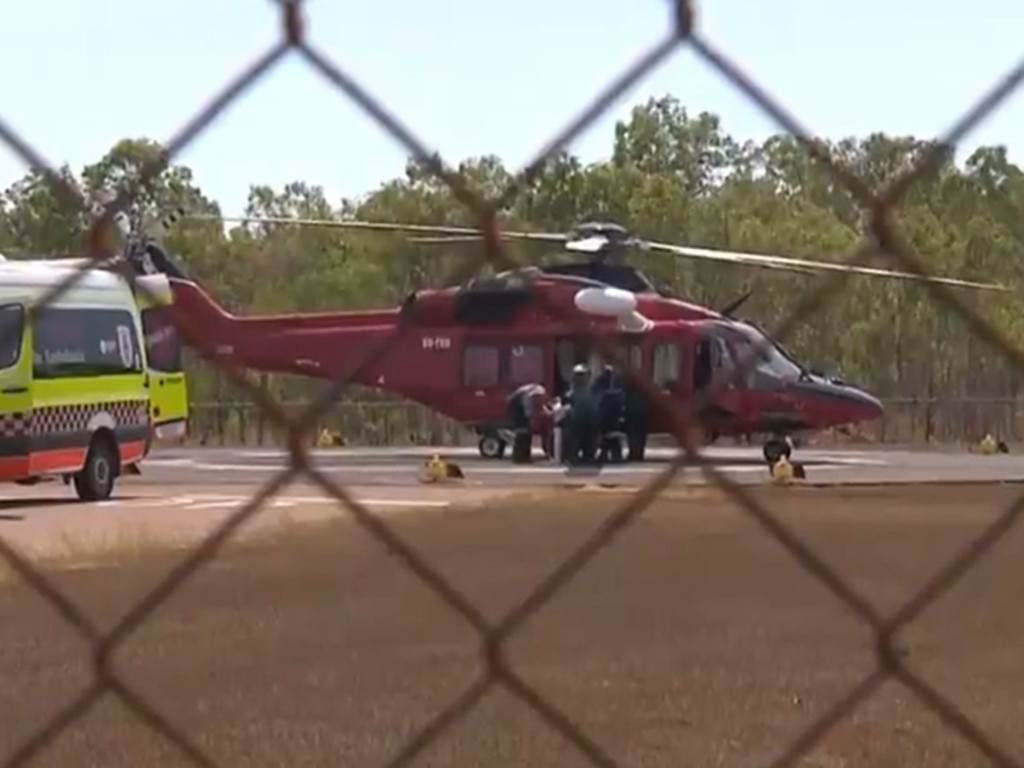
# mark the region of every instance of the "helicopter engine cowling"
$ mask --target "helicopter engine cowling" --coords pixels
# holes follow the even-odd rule
[[[636,309],[638,304],[636,295],[629,291],[612,287],[589,287],[579,290],[574,297],[574,304],[580,311],[597,316],[616,318],[622,330],[629,332],[643,332],[650,327],[651,321]]]

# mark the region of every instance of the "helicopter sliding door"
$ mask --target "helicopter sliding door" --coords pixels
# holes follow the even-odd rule
[[[642,376],[665,395],[678,402],[685,402],[689,396],[690,387],[685,374],[689,363],[689,359],[687,339],[668,329],[655,329],[643,335],[643,353],[637,366]],[[647,404],[647,424],[650,434],[670,433],[672,429],[671,422],[660,409],[654,408]]]
[[[707,423],[709,430],[715,433],[731,431],[735,424],[744,420],[747,405],[744,395],[744,382],[735,378],[737,362],[727,337],[720,333],[717,328],[703,328],[697,335],[694,342],[693,397],[702,399],[702,405],[698,407],[698,412]]]

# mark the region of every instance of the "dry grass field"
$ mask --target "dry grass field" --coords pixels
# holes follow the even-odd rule
[[[765,766],[874,666],[870,632],[754,523],[710,490],[659,501],[523,626],[508,644],[508,659],[523,679],[620,765],[649,766]],[[127,640],[115,658],[125,680],[220,766],[380,766],[399,754],[405,743],[480,674],[479,642],[469,625],[368,536],[347,522],[283,532],[274,542],[234,547],[204,568]],[[754,492],[881,611],[892,611],[997,514],[1019,487],[847,489],[758,489]],[[983,562],[900,637],[904,659],[1017,759],[1024,759],[1024,532],[1013,531]],[[393,516],[393,527],[492,620],[499,619],[596,528],[620,495],[578,492],[547,501]],[[47,604],[17,583],[0,585],[0,763],[90,681],[90,651]],[[895,682],[887,683],[804,757],[801,766],[901,768],[984,765],[985,758]],[[506,690],[494,687],[473,710],[416,758],[415,765],[571,767],[589,764],[584,756]],[[109,696],[39,755],[33,765],[126,768],[189,765],[183,756]],[[103,628],[111,625],[181,557],[154,550],[144,558],[96,568],[53,571],[51,575]]]

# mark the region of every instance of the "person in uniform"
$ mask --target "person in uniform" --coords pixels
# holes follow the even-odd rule
[[[622,377],[611,364],[606,364],[601,372],[594,380],[593,389],[596,399],[599,436],[599,460],[603,462],[608,460],[612,440],[610,436],[623,430],[625,399]]]
[[[637,385],[628,382],[623,388],[623,421],[627,444],[627,462],[643,461],[645,454],[648,432],[649,404],[645,395]]]
[[[577,364],[573,370],[570,386],[564,399],[570,408],[562,420],[564,455],[569,463],[586,462],[592,461],[596,453],[599,430],[599,416],[596,398],[591,385],[589,368],[582,364]]]

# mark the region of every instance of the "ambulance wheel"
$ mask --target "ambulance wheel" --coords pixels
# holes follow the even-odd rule
[[[73,476],[74,487],[79,498],[83,501],[101,501],[109,498],[113,490],[117,474],[117,454],[112,439],[97,434],[92,441],[83,468]]]
[[[478,443],[478,449],[481,456],[488,459],[501,459],[504,455],[506,448],[506,444],[498,435],[488,434],[481,437]]]
[[[765,459],[770,465],[774,465],[778,460],[784,456],[788,461],[792,452],[792,447],[789,442],[784,438],[774,437],[765,442],[763,449],[763,454]]]

